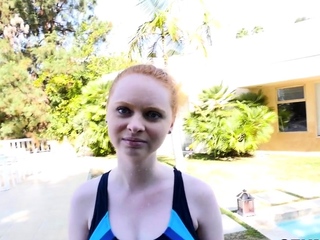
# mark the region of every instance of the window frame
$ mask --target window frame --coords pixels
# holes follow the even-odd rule
[[[306,113],[306,122],[307,120],[307,106],[306,93],[305,84],[300,84],[298,85],[293,85],[284,87],[277,87],[276,90],[276,105],[277,115],[279,115],[279,103],[280,104],[294,103],[303,102],[305,103]],[[296,88],[297,87],[302,87],[303,89],[303,98],[287,100],[278,100],[278,91],[282,89]],[[279,116],[278,117],[278,122],[277,120],[278,129],[278,133],[283,133],[287,134],[294,133],[304,133],[308,132],[308,124],[306,124],[306,130],[304,131],[281,131],[280,128],[279,120]]]

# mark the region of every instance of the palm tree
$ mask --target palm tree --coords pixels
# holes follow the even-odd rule
[[[162,66],[167,66],[169,57],[175,54],[182,53],[186,46],[192,46],[197,49],[201,48],[207,56],[206,44],[212,44],[210,25],[212,23],[209,11],[206,11],[205,5],[203,0],[198,0],[203,10],[202,14],[203,19],[201,24],[195,31],[191,33],[185,30],[180,27],[178,19],[174,16],[173,9],[184,5],[181,0],[140,0],[138,4],[143,8],[149,16],[149,20],[140,25],[130,43],[129,54],[132,58],[137,52],[140,57],[153,60],[156,58],[161,61]],[[178,116],[176,120],[175,127],[171,135],[176,166],[183,170],[185,166],[185,163],[182,150],[181,135],[183,120]]]
[[[130,42],[129,56],[134,56],[137,52],[140,57],[146,57],[150,59],[159,58],[163,59],[163,64],[166,65],[169,57],[175,54],[180,54],[184,52],[186,48],[194,50],[201,49],[205,56],[207,55],[207,47],[212,45],[211,26],[218,26],[217,22],[213,19],[204,2],[204,0],[198,0],[200,11],[197,13],[200,17],[200,21],[196,29],[192,29],[192,30],[182,27],[181,20],[176,17],[176,12],[183,11],[184,1],[180,0],[139,0],[138,5],[139,6],[144,9],[149,18],[150,19],[140,25]]]
[[[163,60],[163,64],[167,65],[168,61],[168,57],[178,52],[182,48],[183,42],[183,32],[179,28],[176,18],[170,14],[171,5],[175,2],[173,1],[169,5],[169,1],[145,0],[141,0],[138,4],[146,10],[151,20],[145,22],[139,26],[136,33],[130,42],[129,56],[133,56],[136,52],[142,57],[146,57],[150,59],[159,58]]]
[[[198,1],[200,5],[200,13],[201,17],[200,21],[201,21],[195,30],[195,31],[188,32],[188,37],[189,43],[193,44],[196,50],[201,49],[204,55],[206,56],[208,55],[207,51],[207,47],[212,45],[212,35],[211,26],[219,27],[219,23],[212,17],[210,12],[206,6],[204,0],[198,0]]]

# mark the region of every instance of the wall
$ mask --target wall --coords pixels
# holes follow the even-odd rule
[[[320,111],[320,109],[317,110],[316,99],[316,92],[315,87],[316,83],[320,83],[320,77],[315,78],[303,79],[294,80],[276,83],[259,87],[251,87],[250,90],[255,92],[261,89],[264,94],[268,97],[269,106],[277,110],[277,88],[291,87],[295,86],[304,85],[305,87],[306,112],[307,116],[307,132],[279,132],[278,123],[277,121],[274,125],[275,130],[269,142],[261,145],[259,149],[262,150],[285,151],[320,151],[320,136],[317,136],[317,111]]]

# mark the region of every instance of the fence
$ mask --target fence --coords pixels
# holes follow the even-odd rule
[[[8,190],[16,184],[24,180],[27,176],[35,174],[37,170],[38,158],[39,158],[38,154],[34,155],[33,153],[47,152],[51,151],[51,143],[45,140],[35,141],[30,138],[26,138],[22,139],[18,139],[4,140],[0,141],[0,190]]]
[[[22,149],[31,152],[31,153],[36,152],[44,152],[51,151],[51,147],[50,143],[46,140],[43,140],[35,141],[31,138],[22,138],[24,139],[19,139],[1,140],[0,143],[0,147],[6,148],[11,150],[16,149]]]

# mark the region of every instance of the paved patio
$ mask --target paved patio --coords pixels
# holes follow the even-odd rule
[[[36,174],[27,178],[25,181],[17,184],[9,190],[0,192],[0,204],[1,208],[0,215],[0,240],[6,240],[21,239],[28,240],[49,239],[47,240],[67,239],[67,227],[69,203],[72,194],[75,189],[81,182],[86,181],[88,172],[88,167],[86,161],[79,161],[75,159],[64,159],[57,155],[49,153],[41,153],[42,158],[42,169]]]
[[[293,234],[277,226],[278,222],[290,220],[300,218],[307,216],[316,216],[320,214],[320,198],[309,199],[305,199],[294,197],[292,195],[276,190],[272,190],[254,194],[253,195],[255,198],[255,203],[256,207],[254,216],[247,217],[243,217],[234,212],[234,215],[250,226],[257,230],[271,240],[288,239],[300,239],[299,236]],[[234,207],[229,208],[230,210],[234,210],[236,206],[232,206]]]

